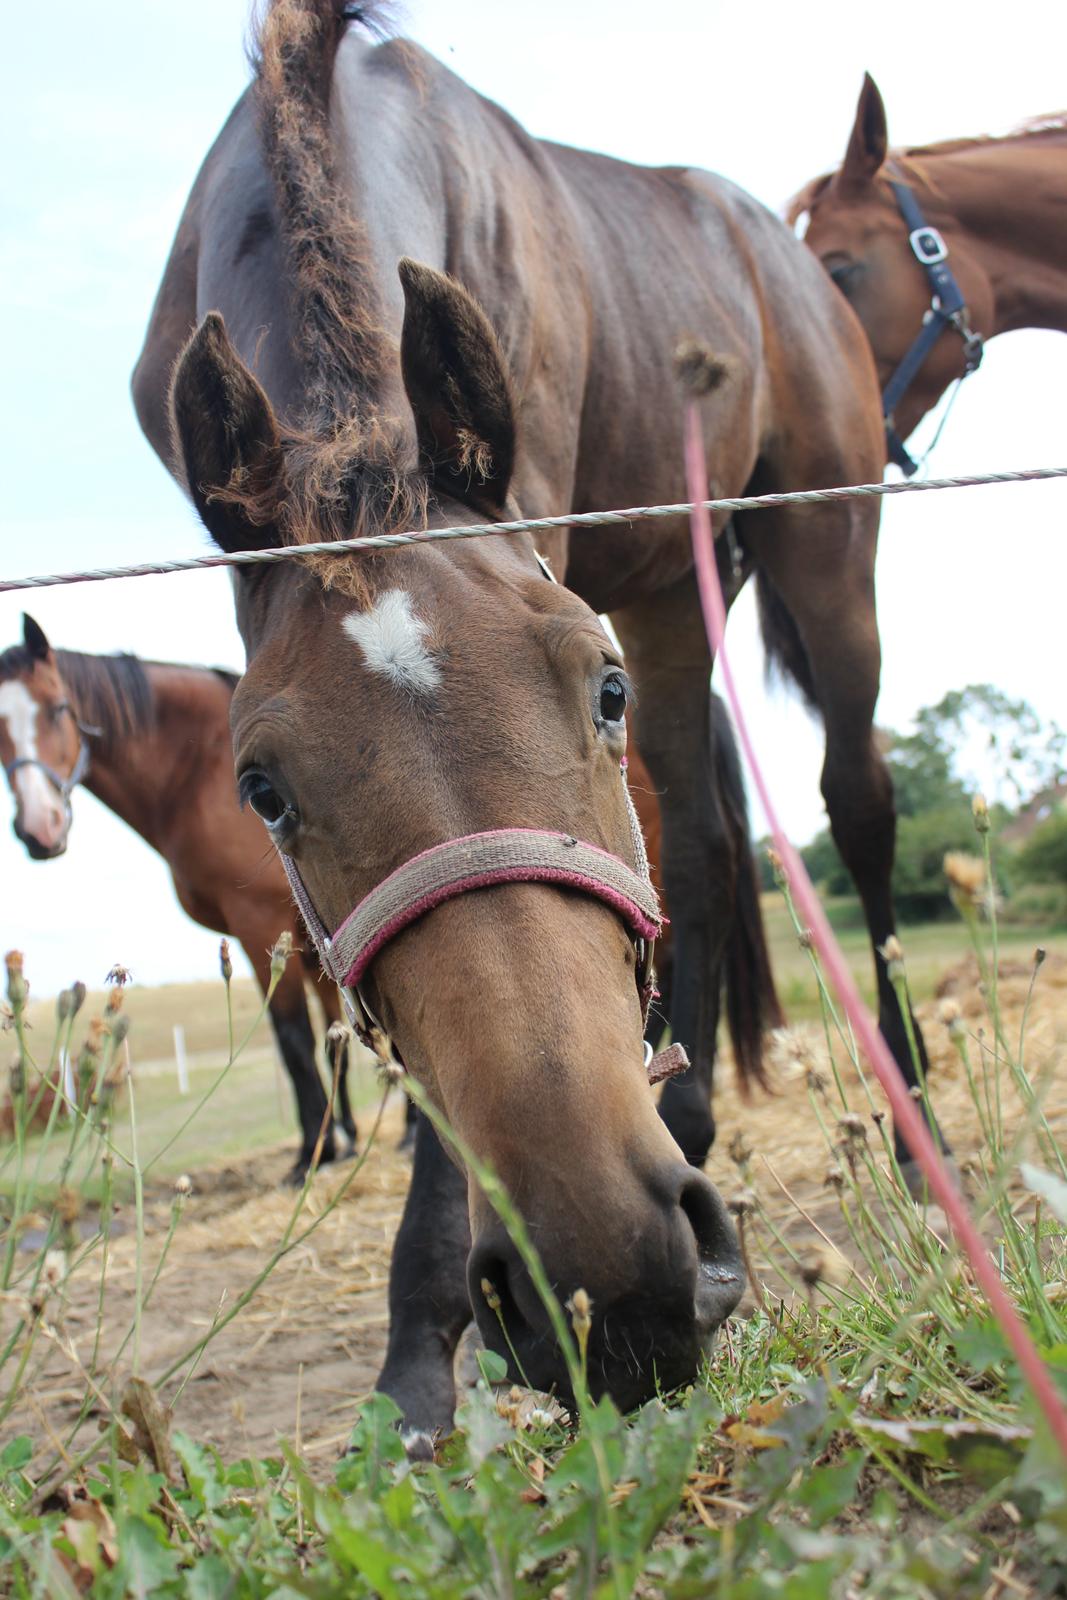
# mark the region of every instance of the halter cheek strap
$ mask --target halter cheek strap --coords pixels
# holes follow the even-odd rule
[[[70,797],[74,790],[87,776],[91,763],[90,751],[86,741],[88,737],[101,735],[102,729],[82,723],[69,705],[65,704],[56,708],[70,713],[81,736],[78,752],[71,774],[65,778],[44,762],[35,757],[20,756],[5,764],[4,771],[10,782],[16,772],[24,768],[33,767],[42,772],[57,792],[69,816],[71,812]]]
[[[962,338],[964,346],[964,377],[969,376],[980,364],[983,352],[983,337],[971,329],[965,300],[948,262],[948,247],[939,231],[927,223],[913,190],[901,181],[889,180],[899,212],[908,230],[910,248],[925,272],[931,291],[931,304],[925,315],[919,332],[891,376],[883,392],[882,401],[889,459],[909,478],[918,470],[918,464],[909,454],[896,429],[894,412],[944,332],[953,330]]]

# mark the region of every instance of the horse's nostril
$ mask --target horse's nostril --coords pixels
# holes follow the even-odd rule
[[[743,1292],[745,1276],[737,1238],[720,1197],[707,1180],[690,1171],[683,1179],[678,1196],[678,1204],[692,1230],[697,1245],[698,1269],[696,1288],[696,1314],[705,1336],[710,1336],[735,1307]]]

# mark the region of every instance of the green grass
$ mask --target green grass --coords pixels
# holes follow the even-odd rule
[[[799,947],[787,909],[778,894],[766,894],[762,899],[764,918],[772,964],[782,1003],[791,1022],[817,1020],[821,1014],[819,995],[807,953]],[[915,1004],[931,1000],[947,969],[959,962],[968,953],[958,921],[950,919],[901,927],[900,935],[907,957],[909,986]],[[876,999],[870,946],[858,901],[848,898],[827,901],[828,918],[867,1006],[873,1007]],[[1067,956],[1067,932],[1007,925],[999,928],[1000,961],[1017,960],[1028,966],[1038,941],[1051,951]]]
[[[391,1402],[379,1396],[364,1407],[348,1453],[323,1480],[313,1477],[295,1442],[270,1459],[228,1462],[183,1433],[143,1383],[118,1381],[103,1350],[86,1399],[100,1408],[103,1432],[74,1460],[67,1441],[18,1434],[0,1450],[0,1594],[213,1597],[330,1600],[343,1596],[439,1600],[564,1597],[750,1600],[963,1600],[1067,1593],[1067,1472],[966,1269],[893,1182],[880,1128],[860,1104],[846,1122],[822,1107],[840,1214],[860,1270],[841,1285],[823,1257],[798,1260],[756,1194],[737,1208],[748,1259],[770,1261],[787,1294],[762,1294],[756,1314],[727,1324],[712,1362],[689,1388],[624,1417],[605,1399],[574,1416],[531,1409],[492,1355],[431,1464],[408,1461]],[[976,1200],[1006,1285],[1063,1394],[1067,1395],[1067,1196],[1063,1159],[1040,1115],[1045,1080],[1031,1081],[1005,1041],[991,1057],[999,1026],[995,984],[986,985],[992,1012],[984,1041],[958,1033],[975,1079],[976,1114],[989,1113],[997,1072],[1014,1078],[1029,1109],[1025,1131],[988,1122]],[[32,1386],[36,1354],[61,1316],[64,1271],[100,1271],[100,1241],[74,1249],[57,1210],[38,1259],[0,1247],[0,1395]],[[98,1171],[101,1132],[114,1142],[114,1167],[136,1175],[175,1128],[174,1097],[164,1070],[137,1083],[137,1154],[99,1104],[85,1133]],[[271,1070],[258,1045],[231,1067],[194,1137],[196,1149],[231,1150],[232,1127]],[[920,1000],[967,947],[960,925],[940,924],[904,932],[911,992]],[[794,1016],[815,1015],[815,982],[781,906],[772,911],[769,928],[782,992]],[[48,1199],[52,1154],[18,1132],[9,1229]],[[578,1395],[584,1390],[583,1321],[557,1305],[532,1256],[529,1268],[556,1321]],[[502,1184],[473,1167],[521,1254],[532,1248]],[[262,1272],[317,1226],[304,1215],[305,1189]],[[861,929],[844,929],[843,945],[869,990],[869,958]],[[1035,934],[1000,936],[1001,958],[1030,959]],[[166,1006],[151,1023],[146,1002],[144,1036],[166,1037]],[[254,1283],[240,1291],[224,1315],[238,1317]],[[138,1308],[152,1289],[138,1289],[130,1340],[137,1349]],[[197,1065],[198,1084],[217,1075],[218,1062]],[[754,1178],[738,1152],[741,1182]],[[167,1159],[183,1167],[181,1141]]]
[[[276,1048],[259,989],[250,979],[232,983],[234,1038],[249,1040],[235,1064],[226,1072],[228,1043],[225,989],[222,980],[148,988],[132,985],[124,991],[123,1008],[130,1018],[128,1044],[136,1088],[139,1158],[156,1183],[229,1161],[238,1162],[282,1141],[298,1142],[299,1134],[292,1088]],[[55,1028],[55,1001],[32,1001],[27,1009],[29,1049],[47,1055]],[[52,1194],[64,1153],[62,1142],[30,1131],[26,1148],[33,1157],[43,1145],[40,1175],[43,1194]],[[350,1069],[350,1088],[356,1110],[376,1099],[373,1073],[358,1063]],[[90,1017],[103,1015],[106,992],[90,991],[75,1024],[72,1053],[75,1060]],[[189,1092],[180,1094],[172,1031],[177,1022],[185,1031]],[[128,1162],[132,1153],[129,1121],[120,1109],[113,1119],[111,1139],[117,1153]],[[93,1202],[100,1198],[100,1175],[86,1170],[83,1162],[69,1179]],[[130,1169],[120,1160],[115,1170],[115,1199],[128,1199],[132,1193]],[[15,1168],[0,1166],[0,1198],[14,1194]],[[218,1086],[185,1131],[173,1138],[196,1105],[220,1078]],[[321,1018],[318,1060],[322,1061]]]

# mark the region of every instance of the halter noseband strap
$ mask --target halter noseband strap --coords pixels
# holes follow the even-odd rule
[[[982,359],[984,339],[969,326],[966,302],[948,262],[948,248],[939,230],[928,224],[913,190],[905,183],[889,179],[899,212],[908,229],[911,250],[925,271],[931,290],[931,304],[924,316],[922,327],[890,378],[883,392],[882,401],[889,458],[909,478],[918,470],[918,463],[910,456],[896,429],[893,413],[943,333],[948,330],[958,333],[964,344],[964,378],[976,370]]]
[[[8,780],[13,780],[14,774],[22,768],[33,767],[43,772],[61,799],[69,818],[71,811],[70,797],[74,790],[86,777],[90,768],[91,759],[87,738],[101,735],[101,729],[82,722],[69,704],[65,702],[54,709],[69,712],[81,736],[78,752],[71,772],[66,779],[46,763],[35,757],[17,756],[3,767]]]
[[[644,1022],[655,991],[652,964],[654,942],[664,922],[648,872],[643,839],[624,775],[623,782],[635,845],[637,872],[611,853],[562,833],[529,829],[503,829],[460,837],[433,847],[408,860],[368,893],[331,936],[324,926],[295,862],[285,854],[280,855],[297,905],[326,970],[342,990],[350,1023],[360,1040],[383,1060],[389,1058],[389,1041],[362,991],[362,981],[374,959],[399,933],[446,900],[480,889],[516,882],[540,882],[575,889],[606,902],[619,914],[634,936],[638,957],[636,973]],[[689,1064],[681,1045],[674,1045],[646,1063],[650,1082],[656,1083],[685,1069]]]

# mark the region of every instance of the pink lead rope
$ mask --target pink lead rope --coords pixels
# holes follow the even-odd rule
[[[856,1036],[870,1060],[890,1104],[896,1124],[927,1179],[931,1192],[943,1209],[1014,1352],[1023,1373],[1067,1463],[1067,1409],[1002,1282],[994,1264],[881,1035],[865,1007],[834,938],[805,869],[782,830],[748,731],[725,646],[726,614],[714,550],[714,538],[708,510],[698,505],[691,514],[692,541],[702,607],[708,637],[722,670],[727,695],[745,757],[797,905],[837,991]],[[694,503],[708,498],[703,436],[697,405],[690,399],[686,408],[684,447],[688,497]]]

